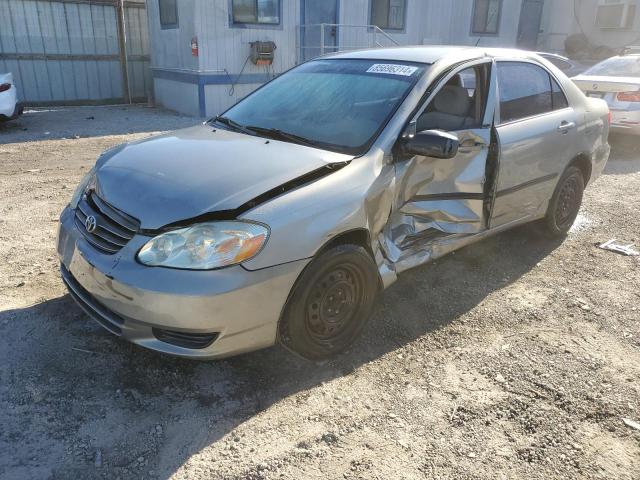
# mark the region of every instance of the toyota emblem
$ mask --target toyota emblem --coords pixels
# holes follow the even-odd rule
[[[96,229],[97,223],[96,219],[94,216],[90,215],[86,217],[85,222],[85,226],[86,230],[90,233],[94,231]]]

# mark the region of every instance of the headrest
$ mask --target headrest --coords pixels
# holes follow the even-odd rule
[[[438,112],[450,114],[458,116],[467,116],[471,102],[466,89],[459,86],[445,85],[438,93],[434,99],[434,107]]]
[[[456,74],[447,81],[446,85],[454,86],[458,86],[462,87],[463,85],[462,79],[460,75],[461,74]]]

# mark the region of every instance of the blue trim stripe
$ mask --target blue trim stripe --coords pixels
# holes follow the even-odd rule
[[[204,117],[206,116],[206,112],[205,93],[204,82],[200,79],[199,78],[198,87],[198,95],[199,115],[200,117]]]
[[[175,70],[152,69],[152,74],[154,78],[170,80],[183,83],[212,85],[253,84],[264,83],[272,79],[272,76],[266,73],[248,73],[240,75],[223,73],[219,74],[208,74]]]
[[[198,74],[196,73],[181,71],[172,70],[168,70],[152,69],[152,74],[154,78],[170,80],[176,81],[184,83],[198,84]]]
[[[219,74],[208,74],[193,72],[174,70],[152,69],[153,78],[169,80],[184,83],[198,85],[198,96],[199,114],[202,118],[206,116],[205,85],[215,85],[260,84],[265,83],[272,79],[272,76],[266,73],[229,74],[225,73]]]

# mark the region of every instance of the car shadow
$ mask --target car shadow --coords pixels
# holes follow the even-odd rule
[[[381,297],[378,307],[362,335],[349,351],[324,364],[305,361],[277,347],[218,361],[198,362],[164,356],[116,339],[89,320],[67,295],[26,308],[0,312],[0,344],[5,352],[0,359],[12,373],[6,403],[23,405],[21,420],[13,416],[6,427],[16,461],[30,466],[35,435],[43,452],[67,451],[71,457],[51,457],[54,478],[83,477],[96,474],[95,455],[100,452],[102,473],[109,472],[110,477],[135,478],[152,470],[157,478],[168,478],[195,453],[219,441],[239,425],[286,398],[352,372],[362,366],[460,319],[489,295],[516,281],[559,246],[560,241],[546,239],[530,227],[522,227],[469,246],[431,264],[405,272]]]
[[[175,130],[197,124],[201,119],[183,115],[166,109],[141,105],[119,105],[113,106],[51,107],[26,109],[23,115],[14,120],[0,123],[0,144],[60,139],[72,139]]]

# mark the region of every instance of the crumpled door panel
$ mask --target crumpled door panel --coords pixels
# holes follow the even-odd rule
[[[457,156],[450,159],[440,159],[418,156],[396,163],[396,177],[398,181],[394,210],[382,235],[383,250],[387,259],[394,264],[396,272],[424,263],[437,256],[438,244],[445,245],[448,252],[456,241],[485,230],[486,226],[483,214],[485,173],[488,148],[490,141],[490,128],[457,132],[461,144],[473,146],[460,146]]]

